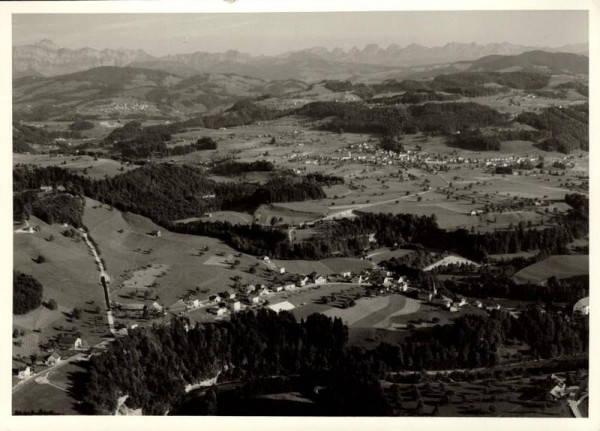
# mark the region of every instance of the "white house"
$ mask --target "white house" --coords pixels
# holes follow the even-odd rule
[[[245,288],[245,292],[247,293],[251,293],[255,291],[256,289],[255,285],[249,284],[251,285],[246,286]]]
[[[283,290],[283,286],[277,286],[272,289],[276,292],[281,292]]]
[[[306,285],[306,284],[309,280],[309,278],[305,276],[306,277],[302,277],[296,282],[297,286],[302,287]]]
[[[26,366],[26,367],[18,371],[18,378],[21,379],[25,379],[31,376],[32,375],[32,371],[30,367],[28,366]]]
[[[391,278],[389,277],[385,277],[383,281],[383,286],[386,287],[391,287],[393,284],[393,282]]]
[[[286,284],[288,285],[284,285],[284,290],[286,291],[290,291],[295,289],[296,285],[294,284]]]
[[[340,273],[340,276],[344,278],[350,278],[352,274],[351,271],[345,271]]]
[[[281,267],[279,271],[281,275],[282,274],[285,274],[286,271],[284,267]]]
[[[56,364],[60,363],[61,359],[60,355],[58,353],[54,352],[52,354],[47,357],[45,361],[45,365],[50,366],[56,365]]]
[[[231,303],[230,302],[230,306],[233,311],[240,311],[241,309],[241,305],[240,301],[235,301]]]
[[[254,304],[258,304],[262,301],[261,300],[259,296],[255,296],[251,298],[251,302]]]
[[[197,299],[195,299],[188,302],[188,308],[198,308],[200,305],[200,301]]]
[[[559,382],[550,392],[550,393],[555,399],[559,399],[563,397],[565,393],[566,386],[564,382]]]
[[[322,276],[318,276],[314,281],[315,284],[322,284],[326,283],[327,279],[326,278]]]
[[[270,305],[267,307],[274,311],[279,312],[283,310],[290,310],[296,307],[291,303],[287,301],[282,302]]]
[[[224,291],[219,293],[219,296],[224,299],[234,299],[236,295],[234,292]]]
[[[221,316],[225,314],[227,311],[227,309],[228,308],[219,306],[219,307],[212,308],[208,311],[217,316]]]

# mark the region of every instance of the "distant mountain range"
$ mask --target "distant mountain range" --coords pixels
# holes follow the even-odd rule
[[[588,44],[567,45],[559,48],[542,48],[508,44],[449,43],[441,47],[429,47],[413,44],[403,47],[393,44],[385,49],[373,44],[360,49],[354,47],[348,50],[318,47],[271,56],[255,56],[233,50],[221,53],[196,52],[155,57],[142,50],[114,49],[97,50],[89,48],[73,49],[61,48],[48,39],[32,44],[13,47],[13,77],[34,76],[53,76],[77,72],[101,66],[129,66],[161,70],[184,77],[202,73],[231,73],[269,80],[276,79],[299,79],[309,81],[317,79],[347,79],[374,74],[410,74],[412,68],[437,64],[447,64],[474,60],[489,56],[511,56],[534,50],[542,50],[548,52],[561,52],[587,55]]]

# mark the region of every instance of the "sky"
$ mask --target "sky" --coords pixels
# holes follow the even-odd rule
[[[428,46],[442,46],[449,42],[470,43],[507,43],[541,47],[553,47],[588,41],[588,11],[433,11],[355,12],[249,13],[227,14],[220,13],[184,14],[13,14],[13,46],[32,43],[48,38],[60,46],[73,49],[87,47],[98,49],[111,48],[142,49],[155,56],[199,51],[216,52],[236,50],[257,55],[272,55],[316,46],[350,48],[356,45],[359,49],[372,42],[384,47],[394,43],[403,46],[413,43]]]

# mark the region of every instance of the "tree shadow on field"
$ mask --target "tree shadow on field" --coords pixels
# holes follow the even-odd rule
[[[70,383],[68,390],[69,395],[73,400],[73,408],[78,412],[85,415],[90,415],[94,414],[92,407],[88,404],[82,401],[83,396],[85,392],[86,386],[88,384],[89,376],[88,363],[86,362],[77,361],[72,363],[78,367],[77,371],[68,372],[67,377]]]

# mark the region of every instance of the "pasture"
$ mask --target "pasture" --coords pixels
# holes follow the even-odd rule
[[[427,272],[439,267],[444,267],[450,265],[474,265],[475,267],[479,267],[479,264],[468,259],[459,256],[453,255],[449,255],[430,265],[424,268],[423,271]]]
[[[152,289],[159,297],[159,303],[167,305],[175,302],[189,290],[199,288],[198,299],[204,299],[214,293],[231,287],[233,277],[240,276],[242,282],[255,284],[264,281],[260,276],[250,274],[246,271],[260,261],[253,257],[237,252],[217,239],[169,232],[156,225],[146,218],[129,213],[122,213],[87,198],[84,221],[92,236],[98,244],[102,257],[106,263],[108,273],[112,279],[112,285],[119,286],[129,279],[133,272],[143,267],[169,268],[155,280],[156,285]],[[161,229],[162,237],[152,237],[147,233]],[[236,257],[229,262],[226,258],[231,255]],[[233,265],[235,260],[239,260],[239,265]]]
[[[67,156],[56,156],[45,154],[15,154],[13,156],[13,166],[20,163],[33,164],[41,167],[56,166],[70,170],[74,173],[98,180],[108,176],[110,177],[135,169],[137,166],[106,158],[95,158],[87,155]]]
[[[524,268],[516,273],[513,278],[519,284],[531,283],[536,284],[543,283],[549,278],[553,276],[557,277],[558,279],[589,274],[589,255],[555,255],[544,260]]]
[[[395,295],[379,296],[371,298],[361,298],[356,301],[356,305],[350,308],[344,309],[333,308],[322,313],[329,317],[338,317],[351,328],[358,327],[370,327],[384,329],[394,329],[390,319],[396,316],[409,315],[417,311],[420,307],[419,301],[402,295]]]

